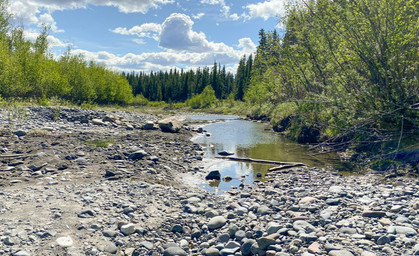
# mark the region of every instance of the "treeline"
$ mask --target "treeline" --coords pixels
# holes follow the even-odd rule
[[[195,70],[183,71],[185,70],[172,69],[168,71],[150,72],[151,73],[141,72],[137,73],[133,72],[124,74],[132,88],[135,97],[140,94],[150,101],[180,102],[184,102],[190,99],[194,96],[201,94],[208,85],[212,87],[216,98],[220,100],[232,97],[237,100],[243,100],[244,92],[249,87],[252,68],[253,58],[251,54],[249,57],[243,56],[239,64],[236,77],[231,72],[227,72],[225,66],[221,67],[221,65],[215,62],[211,69],[210,67],[199,68]]]
[[[5,98],[36,99],[42,103],[52,98],[57,98],[75,103],[124,104],[131,102],[133,98],[130,86],[123,75],[119,74],[93,62],[88,62],[81,56],[74,56],[69,51],[56,61],[48,50],[48,28],[44,28],[34,42],[25,39],[23,27],[13,27],[10,22],[10,15],[7,10],[8,4],[6,0],[0,0],[0,97]]]
[[[418,76],[419,59],[418,52],[418,33],[419,29],[418,16],[419,2],[412,0],[368,0],[342,1],[320,0],[314,1],[304,0],[297,4],[289,7],[283,22],[286,28],[285,37],[279,38],[275,32],[260,31],[260,40],[255,58],[250,87],[245,94],[245,99],[258,107],[254,112],[255,115],[267,115],[276,120],[278,130],[288,129],[289,133],[297,138],[304,131],[319,131],[309,134],[317,140],[329,141],[328,146],[343,149],[356,144],[356,149],[378,151],[385,147],[395,154],[404,146],[410,144],[417,148],[419,95]]]

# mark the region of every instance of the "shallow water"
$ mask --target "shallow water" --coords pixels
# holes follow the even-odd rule
[[[213,159],[218,156],[218,152],[225,151],[232,151],[234,157],[246,157],[257,159],[291,162],[300,162],[313,167],[323,167],[337,163],[329,158],[337,158],[337,155],[322,155],[320,159],[312,156],[313,152],[308,150],[307,146],[296,143],[272,131],[269,125],[261,123],[237,119],[237,117],[229,116],[225,119],[221,116],[207,116],[198,116],[199,119],[195,119],[195,115],[188,118],[198,120],[223,120],[219,122],[206,125],[204,128],[211,136],[202,135],[194,138],[193,141],[201,145],[205,151],[204,157]],[[213,191],[215,187],[222,190],[229,190],[233,187],[238,187],[241,183],[251,185],[255,179],[263,181],[269,168],[275,165],[232,161],[219,159],[211,162],[207,167],[208,171],[217,170],[221,172],[222,177],[231,176],[232,180],[228,182],[223,181],[214,183],[210,185],[202,185],[208,190]]]

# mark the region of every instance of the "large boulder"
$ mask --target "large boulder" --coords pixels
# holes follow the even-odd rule
[[[171,118],[167,118],[159,121],[158,123],[159,127],[163,132],[167,132],[176,133],[180,131],[183,126],[178,120],[172,117]]]

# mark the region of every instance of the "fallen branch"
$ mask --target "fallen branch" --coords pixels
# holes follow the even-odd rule
[[[25,156],[22,154],[11,154],[9,155],[0,155],[0,159],[15,158],[20,158]]]
[[[221,159],[234,161],[249,162],[266,164],[281,165],[287,165],[302,166],[306,166],[306,165],[302,163],[284,162],[283,162],[268,160],[255,159],[249,158],[231,157],[217,157],[215,158]]]
[[[283,169],[287,169],[291,168],[304,166],[304,165],[297,163],[298,164],[289,165],[285,165],[281,166],[273,167],[267,170],[270,171],[268,172],[283,170]]]

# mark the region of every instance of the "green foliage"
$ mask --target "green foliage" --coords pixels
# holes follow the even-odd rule
[[[259,109],[266,108],[261,112],[274,116],[287,116],[289,110],[275,107],[288,102],[294,102],[294,113],[293,126],[297,132],[299,126],[315,126],[339,145],[351,145],[342,141],[367,144],[377,151],[383,150],[383,146],[377,147],[371,141],[386,141],[385,145],[393,144],[404,137],[418,135],[418,113],[419,89],[417,76],[419,63],[418,48],[418,33],[419,29],[418,16],[419,2],[411,0],[357,0],[353,1],[305,0],[300,3],[290,6],[283,21],[286,27],[286,32],[284,38],[279,38],[275,31],[271,32],[260,31],[260,40],[254,63],[250,87],[243,98],[254,105],[259,105]],[[264,103],[272,106],[264,107]]]
[[[24,100],[33,99],[41,105],[48,105],[51,98],[58,98],[80,104],[84,102],[91,102],[97,104],[126,104],[131,102],[133,98],[130,86],[124,76],[109,70],[105,67],[94,63],[87,63],[82,56],[75,56],[69,51],[57,61],[49,52],[48,39],[49,27],[44,27],[34,42],[25,39],[23,27],[12,27],[9,22],[10,15],[7,10],[7,1],[0,0],[0,96],[6,99],[19,97]]]
[[[187,105],[194,109],[195,109],[202,108],[200,109],[208,108],[212,106],[219,101],[218,100],[217,98],[216,98],[214,89],[209,85],[205,87],[205,88],[201,94],[193,96],[193,97],[186,102]]]
[[[131,103],[132,105],[139,106],[146,106],[150,103],[149,102],[142,94],[137,94],[133,99]]]
[[[112,139],[108,139],[104,140],[92,140],[84,141],[84,145],[85,144],[89,146],[105,148],[109,147],[110,145],[114,143],[114,140]]]

